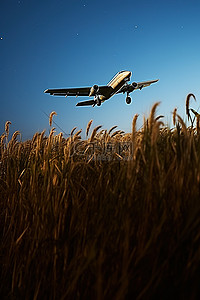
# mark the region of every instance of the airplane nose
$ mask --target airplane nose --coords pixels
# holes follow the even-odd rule
[[[125,78],[128,80],[130,80],[130,78],[132,74],[132,72],[128,71],[127,71],[125,75]]]

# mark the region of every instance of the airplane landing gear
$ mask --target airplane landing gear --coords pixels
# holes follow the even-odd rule
[[[131,103],[131,98],[132,97],[128,96],[126,98],[126,103],[129,104]]]
[[[101,106],[101,99],[98,97],[96,97],[95,101],[97,105],[97,106]]]

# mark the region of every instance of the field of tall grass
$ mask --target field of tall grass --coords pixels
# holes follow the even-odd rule
[[[188,128],[175,109],[173,113],[174,128],[167,127],[162,121],[162,116],[156,116],[157,103],[153,106],[149,117],[145,119],[142,128],[137,130],[137,115],[133,118],[131,134],[127,134],[114,127],[109,130],[104,130],[99,126],[91,130],[91,120],[86,129],[86,139],[81,139],[81,131],[74,128],[66,140],[61,133],[56,135],[53,127],[47,137],[44,132],[35,134],[31,140],[20,142],[18,130],[10,138],[9,133],[10,122],[6,122],[5,131],[1,136],[0,148],[0,299],[100,299],[199,299],[200,295],[200,137],[199,116],[196,112],[194,123],[189,105],[192,95],[188,95],[186,102],[186,112],[191,122]],[[50,126],[52,124],[53,112],[50,116]]]

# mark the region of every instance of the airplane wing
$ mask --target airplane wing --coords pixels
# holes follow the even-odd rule
[[[153,80],[141,82],[134,82],[131,84],[127,84],[122,87],[117,93],[120,93],[131,92],[135,90],[140,89],[140,90],[144,87],[150,86],[153,83],[157,82],[159,79],[155,80]]]
[[[92,88],[88,87],[84,87],[82,88],[70,88],[54,89],[48,89],[43,92],[48,93],[51,95],[60,96],[89,96],[90,90]]]
[[[93,100],[88,100],[80,102],[79,102],[75,105],[78,106],[86,106],[95,105],[95,101]]]
[[[134,89],[142,89],[144,87],[150,86],[151,84],[157,82],[158,80],[159,79],[155,80],[147,81],[137,83],[137,87]]]
[[[79,88],[71,88],[53,89],[48,89],[43,92],[45,93],[49,93],[50,95],[59,96],[89,96],[90,92],[92,87],[83,87]],[[103,95],[111,90],[109,86],[99,86],[99,88],[98,93]]]

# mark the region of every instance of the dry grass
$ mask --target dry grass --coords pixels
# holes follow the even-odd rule
[[[89,131],[92,124],[93,120],[90,120],[88,123],[86,130],[86,135],[88,138]]]
[[[190,98],[193,97],[196,102],[196,98],[194,94],[191,93],[187,95],[186,102],[186,115],[188,116],[188,120],[192,121],[190,122],[193,123],[190,113],[190,107],[189,109],[190,103]]]
[[[5,132],[8,137],[9,134],[9,127],[11,123],[10,121],[6,121],[5,126]]]
[[[50,113],[49,118],[49,125],[52,126],[53,118],[54,115],[56,115],[58,114],[54,111]]]
[[[81,140],[80,131],[73,129],[69,138],[64,139],[62,133],[55,135],[55,128],[51,129],[49,136],[45,136],[45,132],[35,134],[31,141],[19,142],[18,131],[7,141],[8,130],[0,138],[0,235],[1,239],[0,256],[0,299],[139,299],[199,299],[200,241],[200,151],[199,120],[197,115],[197,127],[187,127],[175,109],[173,115],[174,129],[167,128],[159,119],[163,116],[156,117],[157,102],[141,130],[136,130],[137,115],[133,118],[132,133],[126,134],[114,127],[109,130],[100,130],[101,126],[97,126],[88,137],[92,121],[89,122],[86,130],[87,140]],[[127,142],[133,145],[132,151],[127,151],[118,146]],[[96,144],[92,149],[91,143]]]

